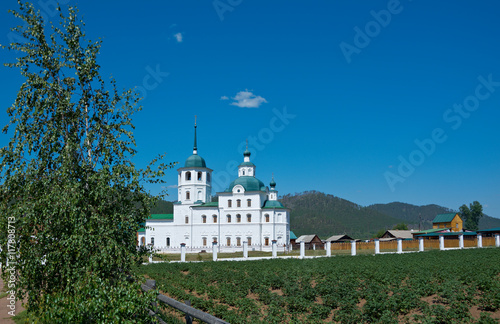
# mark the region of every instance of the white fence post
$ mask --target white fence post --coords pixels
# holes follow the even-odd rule
[[[327,242],[325,247],[326,251],[326,256],[329,257],[331,256],[331,242]]]
[[[218,244],[215,240],[212,244],[213,248],[213,261],[217,261],[217,246]]]
[[[277,256],[277,240],[272,240],[272,258],[276,258]]]
[[[248,243],[247,241],[243,241],[243,256],[246,260],[248,257]]]
[[[354,256],[356,255],[356,241],[354,240],[352,241],[351,242],[351,255]]]
[[[305,243],[306,242],[302,241],[300,243],[300,257],[302,260],[305,256]]]
[[[397,253],[401,254],[403,252],[402,249],[402,238],[397,238]]]
[[[500,234],[495,234],[495,245],[496,247],[500,247]]]
[[[417,238],[419,239],[419,252],[423,252],[424,250],[424,238],[422,237]]]
[[[374,241],[375,245],[375,254],[380,254],[380,243],[379,239],[375,239]]]
[[[185,262],[186,260],[186,245],[185,243],[181,243],[181,262]]]
[[[477,233],[477,246],[478,248],[482,248],[483,247],[482,242],[482,235],[481,233]]]
[[[461,234],[459,234],[459,248],[462,249],[464,248],[464,237],[463,233]]]
[[[444,250],[445,248],[444,241],[444,237],[443,235],[439,235],[439,246],[440,250]]]

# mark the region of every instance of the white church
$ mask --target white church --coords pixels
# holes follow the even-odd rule
[[[238,176],[224,192],[217,192],[218,202],[211,202],[211,187],[212,169],[208,168],[204,159],[197,153],[196,124],[195,125],[193,154],[186,159],[184,166],[178,169],[178,201],[174,203],[173,214],[153,214],[146,220],[145,227],[138,232],[138,242],[142,245],[148,245],[157,250],[165,252],[177,252],[182,242],[190,252],[205,250],[211,248],[213,242],[217,242],[219,246],[235,250],[240,250],[244,242],[254,249],[265,250],[271,250],[272,241],[276,239],[278,247],[288,248],[290,242],[289,211],[278,200],[278,194],[274,177],[267,188],[263,182],[256,178],[256,167],[250,160],[250,150],[246,149],[243,162],[238,166]]]

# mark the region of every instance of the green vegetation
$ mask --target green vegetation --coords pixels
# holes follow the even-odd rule
[[[400,223],[396,225],[391,229],[396,230],[408,230],[408,228],[407,224],[403,223]]]
[[[464,222],[464,228],[470,230],[475,231],[479,229],[479,222],[483,215],[482,210],[483,210],[482,206],[478,201],[474,201],[474,202],[470,204],[470,208],[465,205],[465,204],[460,207],[460,213],[461,217]]]
[[[205,311],[232,323],[318,323],[334,321],[344,323],[387,323],[410,322],[433,323],[496,323],[491,317],[500,315],[500,249],[496,248],[428,252],[408,254],[325,258],[300,260],[290,259],[232,262],[166,263],[141,266],[139,272],[156,280],[160,290],[178,300],[190,300],[194,307]],[[474,317],[470,311],[479,311]]]
[[[165,170],[174,165],[161,164],[153,170],[154,161],[145,169],[137,169],[131,161],[135,153],[131,117],[138,109],[138,96],[132,90],[118,91],[114,79],[107,85],[100,76],[97,58],[102,43],[85,40],[84,23],[78,19],[78,10],[70,7],[67,12],[57,8],[60,14],[53,22],[45,21],[31,3],[19,1],[19,10],[10,12],[21,21],[13,31],[24,37],[25,41],[2,47],[20,54],[16,61],[5,66],[19,69],[24,81],[13,104],[7,111],[11,121],[2,130],[13,134],[9,145],[0,149],[0,242],[1,246],[2,272],[4,280],[13,273],[16,277],[16,297],[20,299],[27,297],[27,313],[49,323],[79,323],[145,321],[148,317],[146,307],[154,296],[154,291],[144,296],[138,282],[133,282],[132,266],[141,261],[145,251],[136,250],[136,233],[140,225],[150,214],[150,208],[156,200],[145,191],[142,185],[146,182],[158,183]]]

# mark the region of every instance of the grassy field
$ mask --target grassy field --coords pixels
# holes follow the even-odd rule
[[[190,300],[194,307],[205,311],[232,323],[325,323],[329,322],[354,323],[498,323],[500,319],[500,249],[496,248],[435,251],[397,255],[377,255],[341,256],[313,259],[282,259],[236,262],[163,263],[142,266],[137,270],[144,275],[155,280],[163,293],[178,300]],[[165,308],[169,320],[174,322],[183,315]]]

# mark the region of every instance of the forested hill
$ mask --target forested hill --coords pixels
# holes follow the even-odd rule
[[[343,234],[347,234],[355,238],[369,238],[382,228],[391,227],[401,222],[401,220],[387,215],[373,209],[361,206],[347,200],[341,198],[315,191],[309,191],[300,194],[283,196],[281,201],[287,208],[291,209],[290,224],[291,229],[298,236],[306,234],[316,234],[322,238],[326,238],[332,235]]]
[[[454,212],[456,211],[437,205],[431,205],[417,206],[405,203],[397,202],[385,204],[375,204],[367,207],[375,210],[393,217],[398,218],[409,224],[418,224],[420,216],[422,220],[422,228],[428,228],[432,227],[432,221],[437,214],[444,213]],[[500,219],[484,215],[479,222],[479,228],[482,229],[500,227]]]

